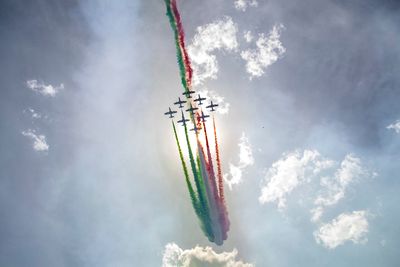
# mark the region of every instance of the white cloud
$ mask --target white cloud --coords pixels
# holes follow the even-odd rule
[[[235,164],[230,163],[230,170],[229,174],[224,174],[224,179],[225,181],[228,185],[231,190],[232,186],[238,184],[242,182],[242,174],[244,169],[254,164],[254,160],[251,147],[249,141],[244,132],[243,132],[238,145],[239,147],[239,161],[238,165],[233,165]]]
[[[201,96],[207,98],[207,101],[211,100],[214,104],[218,104],[219,106],[215,109],[217,113],[222,114],[227,114],[229,111],[230,103],[229,103],[225,101],[225,97],[218,95],[215,91],[211,90],[204,89],[198,92]]]
[[[258,5],[258,4],[257,0],[235,0],[234,5],[236,9],[245,12],[248,6],[257,7]]]
[[[223,49],[227,51],[233,51],[237,49],[238,45],[237,38],[237,26],[230,17],[224,17],[224,18],[197,28],[197,32],[194,37],[191,44],[188,47],[188,51],[191,61],[194,73],[193,78],[193,84],[196,85],[202,84],[207,78],[216,79],[218,71],[218,63],[215,55],[211,54],[213,51]]]
[[[62,84],[58,85],[60,86],[47,85],[42,82],[38,82],[37,80],[28,80],[26,83],[27,87],[32,90],[45,96],[49,96],[54,97],[60,90],[64,89],[64,85]]]
[[[258,39],[256,42],[256,49],[248,49],[241,52],[241,56],[246,62],[246,70],[250,75],[250,80],[254,77],[259,77],[263,75],[266,68],[274,63],[284,54],[286,50],[282,43],[280,39],[281,32],[284,26],[280,24],[274,26],[267,36],[264,34],[259,34]]]
[[[231,252],[227,252],[217,253],[210,247],[204,247],[196,246],[195,248],[184,250],[174,243],[170,243],[165,246],[165,249],[163,254],[162,267],[181,267],[202,266],[225,267],[254,267],[254,264],[245,263],[236,259],[238,254],[237,250],[235,249]]]
[[[303,153],[297,151],[287,154],[281,159],[273,163],[271,168],[267,172],[266,176],[264,180],[264,184],[261,189],[261,194],[258,201],[262,204],[276,202],[280,210],[286,207],[287,196],[298,186],[306,182],[310,182],[312,177],[318,174],[323,170],[333,166],[334,162],[321,156],[318,151],[312,150],[304,150]]]
[[[249,43],[252,41],[254,37],[252,33],[250,32],[252,31],[245,31],[243,34],[243,36],[246,42]]]
[[[396,133],[400,133],[400,120],[397,120],[397,121],[387,126],[386,128],[390,130],[391,129],[395,131]]]
[[[32,139],[33,141],[33,146],[34,150],[39,151],[48,151],[49,147],[49,146],[46,142],[46,137],[43,135],[37,135],[35,131],[31,129],[26,130],[28,131],[23,131],[22,134],[23,135],[28,137]]]
[[[320,184],[323,190],[315,199],[314,203],[317,207],[311,210],[312,216],[311,220],[315,222],[320,219],[326,206],[331,206],[337,204],[345,196],[346,188],[353,182],[363,175],[368,174],[367,170],[362,169],[361,160],[353,155],[349,154],[344,159],[341,163],[340,167],[335,173],[332,177],[321,177]]]
[[[368,242],[367,241],[366,235],[368,231],[368,222],[366,217],[367,215],[366,211],[354,211],[351,213],[343,213],[334,219],[329,223],[323,224],[318,230],[314,232],[314,236],[317,243],[321,244],[327,248],[332,249],[336,248],[338,246],[343,244],[347,241],[351,241],[356,244]]]

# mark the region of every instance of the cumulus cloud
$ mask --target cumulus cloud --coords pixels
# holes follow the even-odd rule
[[[356,244],[363,243],[367,242],[366,234],[368,233],[368,224],[367,215],[366,211],[360,210],[362,211],[354,211],[351,213],[343,213],[334,219],[329,223],[323,224],[318,230],[314,232],[314,236],[317,243],[321,244],[327,248],[332,249],[336,248],[338,246],[343,244],[347,241],[351,241]]]
[[[239,147],[239,161],[238,165],[237,165],[230,163],[229,166],[229,174],[224,174],[224,179],[225,181],[228,185],[231,190],[232,186],[238,184],[242,182],[242,178],[243,170],[249,166],[253,165],[254,164],[254,160],[251,147],[249,141],[244,132],[243,132],[238,145]]]
[[[201,96],[207,98],[208,102],[209,100],[213,101],[214,104],[218,104],[219,105],[216,109],[216,112],[220,114],[227,114],[229,111],[230,103],[229,103],[225,101],[225,97],[221,96],[216,92],[212,90],[204,89],[199,91],[198,91]]]
[[[256,49],[247,49],[241,52],[241,56],[246,62],[246,70],[250,75],[250,80],[254,77],[259,77],[263,75],[266,68],[274,63],[284,54],[286,50],[281,41],[280,42],[281,31],[285,27],[281,24],[274,26],[267,36],[263,33],[259,34],[256,43]]]
[[[202,266],[225,267],[254,267],[254,264],[244,263],[243,261],[237,260],[238,251],[235,249],[231,252],[227,252],[217,253],[210,247],[204,247],[196,246],[195,248],[184,250],[174,243],[170,243],[165,246],[165,249],[163,254],[162,267],[181,267]]]
[[[246,12],[247,7],[251,6],[253,7],[257,7],[258,5],[258,4],[257,0],[235,0],[234,5],[236,9],[244,12],[245,10]]]
[[[323,170],[331,167],[335,163],[328,159],[323,158],[318,151],[312,150],[304,150],[303,152],[297,151],[287,154],[281,159],[273,163],[271,168],[267,172],[262,185],[259,201],[262,204],[276,202],[279,209],[282,209],[286,207],[287,196],[298,186],[306,182],[310,182],[312,177],[318,174]]]
[[[54,97],[60,90],[64,89],[64,85],[62,84],[61,84],[58,86],[54,86],[49,84],[47,85],[42,82],[40,82],[36,80],[29,80],[26,82],[26,86],[30,89],[42,95],[47,96]]]
[[[320,219],[326,206],[331,206],[337,204],[345,195],[346,189],[350,184],[354,182],[358,179],[363,175],[367,175],[369,172],[362,167],[361,160],[353,155],[349,154],[344,159],[340,164],[340,168],[336,171],[334,175],[330,177],[321,177],[320,184],[323,189],[321,193],[317,196],[314,202],[317,207],[311,210],[312,216],[312,221],[316,221]]]
[[[191,61],[194,73],[193,80],[194,85],[202,84],[207,79],[216,79],[218,71],[218,63],[215,55],[211,54],[216,50],[234,51],[238,48],[237,33],[237,26],[230,17],[224,17],[224,18],[197,28],[197,31],[191,43],[188,47],[188,51]]]
[[[27,131],[23,131],[22,134],[23,135],[29,138],[33,141],[33,149],[37,151],[48,151],[49,147],[49,145],[47,144],[45,135],[40,135],[36,134],[35,130],[29,129]]]
[[[397,120],[397,121],[387,126],[386,128],[390,130],[394,130],[396,133],[400,133],[400,120]]]

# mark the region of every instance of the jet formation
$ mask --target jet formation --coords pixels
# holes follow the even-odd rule
[[[189,118],[193,118],[193,122],[198,122],[194,123],[194,127],[190,130],[195,132],[196,134],[202,129],[201,122],[206,122],[206,119],[210,117],[210,115],[205,114],[201,107],[207,99],[199,94],[198,93],[196,99],[191,96],[197,92],[193,91],[187,91],[182,94],[188,99],[193,99],[193,101],[188,104],[189,108],[185,109],[183,104],[187,103],[187,101],[181,99],[181,97],[178,97],[178,101],[174,102],[174,105],[181,110],[181,119],[176,122],[180,123],[185,127],[190,120],[186,119],[184,111],[189,113]],[[204,107],[210,111],[208,112],[214,112],[218,106],[218,104],[214,104],[212,100],[208,105]],[[170,106],[167,112],[163,113],[170,118],[174,118],[174,116],[177,112],[176,110],[172,110]],[[193,106],[194,103],[197,106]]]

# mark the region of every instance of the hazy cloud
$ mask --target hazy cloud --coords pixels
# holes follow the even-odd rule
[[[358,179],[363,175],[367,175],[368,171],[362,168],[361,159],[350,154],[348,154],[341,163],[339,168],[333,176],[323,177],[321,178],[320,183],[322,190],[320,194],[316,198],[314,202],[317,207],[311,210],[312,216],[312,221],[316,221],[320,219],[326,206],[331,206],[337,204],[345,195],[346,189],[350,184],[354,182]]]
[[[245,263],[243,261],[237,260],[238,251],[235,249],[231,252],[227,252],[217,253],[210,247],[204,247],[196,246],[195,248],[184,250],[174,243],[170,243],[165,246],[165,249],[163,254],[162,267],[184,267],[199,266],[222,267],[253,267],[253,264]]]
[[[390,130],[394,130],[396,133],[400,133],[400,120],[397,120],[397,121],[387,126],[386,128]]]
[[[230,163],[229,166],[229,174],[224,174],[224,179],[225,181],[228,185],[231,190],[232,186],[238,184],[242,182],[242,178],[243,170],[249,166],[253,165],[254,164],[254,160],[252,151],[249,140],[246,136],[244,132],[243,132],[238,144],[239,148],[239,162],[237,165]]]
[[[258,4],[257,0],[235,0],[234,5],[236,9],[244,12],[245,10],[246,12],[247,7],[251,6],[253,7],[257,7],[258,5]]]
[[[344,244],[347,241],[351,241],[356,244],[363,243],[367,242],[366,233],[367,235],[369,223],[368,225],[367,215],[366,211],[360,210],[362,211],[354,211],[351,213],[343,213],[334,219],[329,223],[324,224],[316,231],[314,233],[315,240],[320,244],[330,249],[333,249],[340,245]]]
[[[64,86],[65,85],[61,84],[58,86],[54,86],[49,84],[47,85],[42,82],[40,82],[36,80],[28,80],[26,83],[27,87],[32,90],[36,92],[45,96],[49,96],[54,97],[60,90],[64,89]]]
[[[246,70],[250,75],[250,80],[254,77],[259,77],[263,75],[266,68],[274,63],[287,51],[280,40],[281,31],[285,27],[281,24],[274,26],[267,36],[263,33],[259,34],[256,43],[256,49],[247,49],[241,52],[241,56],[246,62]]]
[[[249,43],[253,40],[254,37],[251,31],[244,31],[243,36],[246,42]]]
[[[25,110],[24,109],[23,113],[28,113],[30,115],[32,119],[39,119],[43,116],[41,114],[36,111],[32,108],[29,108]]]
[[[29,129],[27,131],[23,131],[22,134],[23,135],[29,137],[33,142],[33,149],[37,151],[48,151],[49,147],[49,145],[47,144],[45,135],[40,135],[36,134],[35,130]]]

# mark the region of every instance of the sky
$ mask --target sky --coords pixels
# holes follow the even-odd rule
[[[359,266],[398,266],[400,262],[399,194],[400,126],[400,6],[397,1],[335,0],[317,1],[239,0],[213,1],[177,0],[186,36],[187,47],[194,71],[194,88],[220,104],[217,119],[228,210],[231,223],[227,241],[221,246],[210,243],[202,233],[190,203],[170,122],[163,114],[182,92],[173,34],[166,15],[165,3],[161,0],[131,1],[95,1],[5,0],[0,2],[0,52],[2,64],[0,77],[0,266],[133,266],[192,267],[203,266],[226,267]]]

